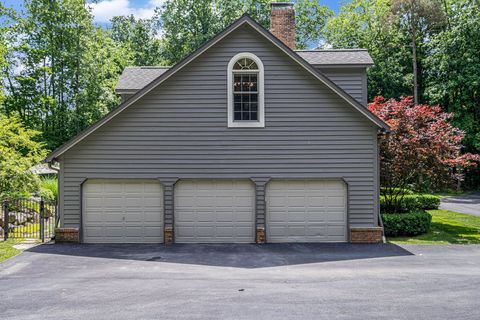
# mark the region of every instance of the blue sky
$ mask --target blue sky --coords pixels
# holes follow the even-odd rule
[[[148,18],[152,16],[155,7],[160,6],[166,0],[99,0],[96,4],[92,4],[94,17],[96,22],[103,25],[107,23],[111,17],[118,15],[124,15],[133,14],[139,18]],[[319,0],[321,4],[329,6],[329,7],[337,12],[342,0]],[[23,1],[19,0],[0,0],[5,6],[17,9],[21,8]]]

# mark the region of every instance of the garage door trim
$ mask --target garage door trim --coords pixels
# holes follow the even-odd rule
[[[269,208],[268,204],[269,200],[269,185],[278,181],[284,181],[286,182],[291,181],[291,182],[303,180],[304,181],[319,181],[342,182],[344,189],[344,235],[344,239],[341,241],[333,241],[336,242],[346,242],[350,241],[350,237],[349,230],[350,226],[349,211],[349,204],[350,200],[349,193],[349,183],[342,177],[338,178],[334,177],[290,177],[286,178],[280,177],[273,177],[268,180],[265,186],[265,232],[266,242],[272,242],[268,240],[271,238],[269,228]]]
[[[174,217],[173,221],[174,227],[174,242],[179,243],[231,243],[235,242],[240,243],[255,243],[255,238],[257,221],[256,206],[256,197],[255,182],[248,178],[211,178],[180,178],[175,185],[174,196]],[[186,228],[193,227],[193,234],[189,237],[198,238],[196,226],[192,220],[192,226],[188,226],[188,222],[183,222],[184,226],[179,226],[179,220],[180,216],[179,209],[179,188],[184,184],[190,182],[194,183],[192,192],[198,193],[198,183],[205,182],[211,182],[214,184],[211,190],[206,189],[202,191],[214,191],[218,186],[215,185],[216,182],[227,182],[232,180],[233,195],[239,182],[249,186],[248,190],[246,189],[238,189],[246,194],[252,192],[245,197],[245,203],[242,202],[244,210],[250,208],[249,212],[244,211],[244,218],[250,214],[248,221],[239,221],[232,220],[231,225],[224,226],[228,229],[230,226],[233,231],[238,231],[238,228],[243,229],[249,228],[250,235],[240,235],[236,234],[231,236],[232,241],[215,241],[214,238],[218,235],[216,229],[217,224],[223,222],[218,219],[207,220],[203,221],[207,226],[210,221],[215,228],[215,234],[212,239],[209,234],[204,240],[194,241],[189,241],[186,235],[179,235],[179,229],[182,227]],[[188,191],[188,184],[182,187],[187,187],[186,191]],[[190,204],[195,208],[196,203]],[[219,189],[226,192],[228,189]],[[182,196],[188,198],[188,194]],[[234,225],[237,221],[240,225]],[[225,239],[230,236],[224,236]],[[252,202],[247,204],[250,200]],[[244,239],[249,238],[248,241]],[[227,193],[227,197],[230,195]],[[198,219],[198,216],[194,218]],[[243,238],[243,240],[238,241]]]
[[[143,181],[158,182],[161,187],[161,194],[159,195],[161,203],[162,209],[161,215],[162,223],[161,230],[162,238],[162,242],[158,243],[165,243],[164,235],[164,231],[166,226],[165,212],[165,205],[164,200],[165,188],[164,184],[157,178],[122,178],[114,177],[116,178],[104,177],[97,177],[93,178],[84,178],[80,183],[80,208],[79,231],[79,243],[85,243],[85,225],[84,221],[85,209],[85,200],[84,196],[85,192],[85,186],[87,182],[92,181],[102,180],[119,181]]]

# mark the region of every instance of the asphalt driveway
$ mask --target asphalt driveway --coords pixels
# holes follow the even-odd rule
[[[443,209],[461,213],[469,214],[473,215],[480,216],[480,192],[479,192],[464,196],[452,197],[446,197],[441,199],[440,209]]]
[[[357,245],[345,244],[329,245],[297,244],[293,245],[175,245],[168,247],[153,245],[45,245],[33,248],[0,264],[0,319],[421,319],[480,319],[480,246]]]

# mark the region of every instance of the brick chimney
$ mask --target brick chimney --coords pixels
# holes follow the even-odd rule
[[[275,2],[271,4],[270,29],[271,33],[280,40],[293,50],[295,49],[295,13],[293,3],[287,2]]]

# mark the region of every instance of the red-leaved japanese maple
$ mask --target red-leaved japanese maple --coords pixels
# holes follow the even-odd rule
[[[386,199],[388,206],[397,212],[399,202],[404,195],[405,188],[410,187],[420,190],[427,186],[430,190],[444,188],[452,185],[456,181],[460,181],[464,178],[461,173],[463,168],[476,165],[476,161],[480,161],[480,156],[471,154],[461,154],[464,132],[457,128],[452,126],[449,122],[453,115],[452,113],[444,113],[439,106],[423,105],[415,105],[411,96],[402,98],[398,101],[394,99],[387,100],[381,96],[376,98],[368,105],[369,110],[389,124],[391,128],[391,133],[380,137],[380,164],[382,192]]]

